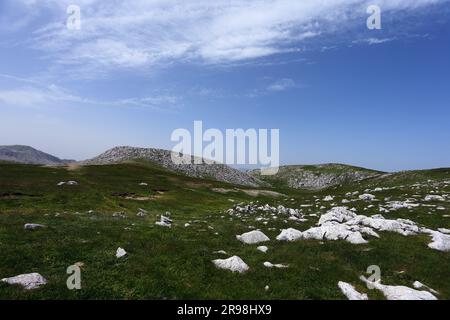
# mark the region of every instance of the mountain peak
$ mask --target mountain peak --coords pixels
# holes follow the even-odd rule
[[[82,165],[101,165],[114,164],[126,161],[142,159],[152,162],[166,169],[176,172],[184,174],[191,177],[212,179],[224,182],[241,185],[252,186],[253,187],[265,184],[257,178],[249,175],[249,174],[220,163],[208,164],[175,164],[172,160],[172,151],[162,149],[148,148],[142,148],[126,146],[121,146],[110,149],[94,158],[81,162]]]
[[[73,160],[63,160],[59,158],[26,145],[10,145],[6,146],[0,146],[0,160],[4,161],[22,163],[26,164],[47,165],[62,165],[68,163],[73,162]]]

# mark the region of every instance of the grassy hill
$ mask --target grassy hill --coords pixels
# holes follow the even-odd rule
[[[324,164],[320,165],[300,165],[282,166],[277,174],[272,176],[261,176],[259,170],[255,170],[251,172],[252,175],[269,183],[273,186],[298,189],[305,189],[318,190],[344,184],[351,184],[365,179],[383,174],[383,172],[347,165],[338,164]]]
[[[363,215],[379,214],[379,207],[386,205],[387,201],[414,198],[423,206],[389,212],[388,218],[406,218],[431,228],[450,228],[450,207],[449,198],[443,202],[423,202],[426,194],[450,195],[450,169],[377,176],[354,185],[336,186],[325,190],[309,191],[282,188],[270,189],[286,195],[281,197],[252,196],[242,191],[243,187],[215,181],[191,178],[168,171],[145,161],[99,166],[46,167],[16,164],[0,164],[0,278],[39,271],[49,282],[39,289],[30,291],[0,283],[0,299],[305,299],[345,299],[337,285],[338,281],[349,282],[372,299],[382,299],[380,292],[367,289],[359,279],[370,265],[380,265],[384,283],[411,286],[413,281],[418,280],[439,291],[439,299],[450,299],[450,253],[428,249],[429,235],[406,236],[389,232],[380,232],[380,239],[371,237],[368,244],[354,245],[344,241],[327,241],[305,240],[289,243],[274,240],[282,229],[292,227],[303,231],[315,225],[319,217],[332,207],[340,205],[345,198],[352,201],[349,205]],[[246,216],[232,216],[225,211],[240,203],[249,204],[253,202],[301,209],[308,221],[292,221],[283,216],[276,219],[262,213]],[[256,250],[256,246],[243,244],[236,239],[236,235],[249,231],[251,227],[259,228],[272,240],[266,244],[270,250],[265,254]],[[215,268],[210,260],[238,255],[250,266],[250,271],[242,275]],[[69,291],[66,287],[66,267],[82,261],[82,290]],[[375,192],[378,202],[369,203],[347,193],[376,187],[394,188]],[[174,222],[172,228],[164,228],[154,224],[165,211],[170,211]],[[290,265],[287,269],[268,269],[262,265],[266,261]],[[24,223],[41,223],[47,228],[34,231],[23,230]],[[114,254],[119,246],[129,253],[123,258],[117,259]],[[56,185],[68,180],[77,181],[77,185]],[[147,216],[139,218],[136,214],[141,209],[147,210]],[[332,202],[322,201],[327,194],[334,197]],[[269,217],[269,220],[258,220],[259,216]],[[228,255],[219,254],[218,250],[225,250]]]

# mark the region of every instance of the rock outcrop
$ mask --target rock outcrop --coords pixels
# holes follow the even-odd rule
[[[85,165],[104,165],[122,163],[120,162],[142,159],[150,161],[162,167],[191,177],[216,180],[233,184],[256,187],[264,184],[262,181],[246,173],[232,168],[226,165],[217,163],[209,164],[205,163],[195,164],[193,160],[190,164],[177,164],[172,161],[171,151],[151,148],[119,147],[115,147],[96,157],[79,163]],[[193,156],[191,160],[195,159]]]
[[[383,173],[376,171],[362,168],[339,164],[324,164],[322,165],[302,165],[284,166],[280,167],[278,173],[272,176],[261,176],[259,170],[250,171],[250,174],[255,177],[263,180],[273,185],[280,185],[295,189],[304,189],[319,190],[334,186],[361,181],[366,179],[380,176]]]

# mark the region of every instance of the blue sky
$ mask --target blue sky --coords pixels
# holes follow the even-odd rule
[[[339,162],[386,170],[444,167],[450,166],[450,61],[450,2],[445,0],[393,0],[389,1],[339,0],[320,1],[254,0],[211,1],[201,0],[106,1],[92,0],[1,0],[0,5],[0,144],[26,144],[64,158],[82,159],[94,156],[116,145],[171,148],[170,135],[177,128],[192,128],[194,120],[202,120],[205,128],[280,128],[281,164],[298,164]],[[368,30],[366,7],[371,4],[378,4],[382,11],[382,30]],[[81,30],[68,30],[66,26],[68,4],[78,4],[81,9]]]

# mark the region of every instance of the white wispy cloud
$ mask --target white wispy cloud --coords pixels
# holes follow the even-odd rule
[[[369,38],[365,39],[361,39],[353,41],[353,43],[359,44],[362,43],[370,45],[374,45],[381,44],[389,42],[396,40],[396,38]]]
[[[10,90],[0,90],[0,105],[26,107],[36,107],[47,106],[62,102],[70,102],[87,103],[90,102],[77,96],[69,94],[60,88],[54,85],[51,85],[46,88],[41,88],[29,86],[22,87]]]
[[[326,34],[337,33],[346,25],[354,22],[357,17],[358,25],[365,26],[359,19],[366,18],[366,9],[369,4],[379,4],[384,12],[415,10],[449,0],[305,0],[301,1],[283,0],[189,0],[155,0],[151,1],[139,0],[118,1],[82,0],[76,1],[81,8],[82,30],[69,30],[65,28],[66,8],[73,0],[14,0],[22,5],[24,20],[28,12],[33,12],[34,16],[51,17],[34,32],[29,44],[34,48],[44,51],[56,64],[67,65],[92,72],[128,68],[139,69],[188,61],[216,64],[244,61],[298,50],[299,44]],[[377,40],[373,41],[368,44],[375,44]]]
[[[0,78],[11,80],[17,83],[13,89],[0,89],[0,106],[30,108],[52,107],[78,105],[110,106],[113,107],[133,107],[149,109],[160,111],[175,112],[179,110],[182,105],[182,98],[174,95],[158,93],[143,97],[136,97],[113,100],[102,100],[87,98],[77,95],[62,87],[54,84],[47,84],[35,80],[18,77],[5,74],[0,74]]]
[[[140,98],[129,98],[111,102],[109,104],[117,106],[131,106],[155,110],[155,111],[178,112],[182,106],[181,98],[177,96],[171,95],[156,95]]]
[[[294,80],[288,78],[284,78],[284,79],[277,80],[277,81],[268,86],[267,90],[277,92],[283,91],[296,87],[296,84]]]

